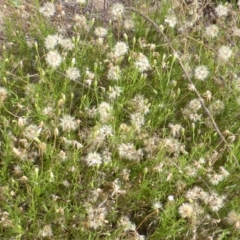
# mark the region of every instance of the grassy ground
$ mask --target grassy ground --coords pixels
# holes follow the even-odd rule
[[[239,68],[240,18],[237,4],[205,3],[207,5],[189,4],[179,1],[141,1],[134,3],[135,9],[130,9],[120,4],[110,6],[105,13],[85,7],[84,2],[63,4],[53,3],[47,5],[36,0],[30,3],[10,0],[5,5],[8,13],[5,17],[5,26],[0,65],[0,138],[0,239],[53,239],[60,240],[133,239],[137,240],[184,239],[240,239],[239,136],[240,75]]]

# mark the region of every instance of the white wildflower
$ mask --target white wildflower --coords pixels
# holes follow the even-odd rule
[[[40,13],[45,17],[52,17],[55,13],[55,6],[54,4],[50,2],[46,2],[39,10]]]
[[[57,45],[59,41],[60,38],[59,37],[56,33],[55,35],[49,35],[45,38],[44,43],[46,49],[50,50],[54,49]]]
[[[189,115],[189,119],[194,122],[197,122],[201,120],[202,115],[196,113],[192,113]]]
[[[168,197],[168,201],[174,201],[175,199],[173,195],[169,195]]]
[[[59,45],[60,43],[61,47],[68,51],[69,51],[73,50],[74,46],[74,45],[71,39],[69,38],[65,38],[67,39],[60,39],[59,41]]]
[[[108,32],[106,28],[100,27],[96,27],[94,31],[94,33],[97,37],[104,38],[107,34]]]
[[[113,100],[120,96],[122,91],[121,87],[117,86],[115,86],[109,90],[108,95],[109,99],[112,100]]]
[[[215,11],[218,17],[226,17],[227,16],[229,11],[228,7],[223,5],[224,4],[219,4],[215,9]]]
[[[208,89],[203,95],[204,99],[205,97],[207,101],[210,101],[212,98],[212,94]]]
[[[108,71],[108,75],[107,76],[109,80],[115,80],[115,81],[119,80],[119,79],[121,75],[121,71],[119,66],[118,65],[116,66],[111,65]]]
[[[112,115],[112,108],[110,104],[106,102],[103,102],[99,104],[98,108],[98,112],[100,116],[100,121],[104,123],[105,123],[111,119]]]
[[[171,15],[167,16],[168,17],[164,20],[167,24],[168,22],[168,25],[172,28],[174,28],[177,23],[177,19],[175,15]]]
[[[213,38],[217,37],[218,33],[219,33],[219,29],[217,25],[213,24],[208,26],[207,26],[205,30],[206,37]]]
[[[122,228],[123,228],[124,231],[135,231],[136,229],[136,225],[129,220],[129,217],[125,216],[124,216],[122,217],[121,217],[118,223],[118,226]]]
[[[220,173],[221,174],[225,177],[227,177],[231,174],[222,166],[218,168],[220,169]]]
[[[240,28],[234,27],[232,31],[233,31],[233,36],[238,37],[240,37]]]
[[[108,150],[104,150],[102,153],[102,162],[105,164],[107,164],[111,162],[112,160],[112,153]]]
[[[188,106],[192,111],[196,112],[200,109],[201,109],[202,106],[200,101],[198,100],[200,99],[193,99],[189,102]]]
[[[179,207],[179,211],[178,209],[180,215],[182,216],[180,217],[187,218],[192,218],[194,214],[195,211],[194,208],[193,204],[189,203],[184,203]]]
[[[43,115],[49,116],[50,117],[54,116],[54,111],[53,107],[49,106],[46,106],[42,111]]]
[[[2,87],[0,87],[0,102],[2,102],[7,98],[8,92],[6,88]]]
[[[61,118],[60,119],[60,123],[59,125],[61,126],[62,130],[66,132],[70,132],[72,130],[76,130],[78,126],[78,122],[75,119],[75,118],[69,115],[65,115]]]
[[[126,19],[125,19],[123,23],[124,28],[127,30],[134,30],[134,21],[130,18]]]
[[[191,177],[195,177],[197,175],[198,171],[198,169],[193,167],[194,166],[189,166],[191,165],[185,167],[185,169],[186,175]]]
[[[155,210],[162,209],[163,208],[163,204],[159,201],[155,201],[157,202],[154,202],[152,206],[154,210],[155,208]]]
[[[211,113],[216,115],[217,114],[221,113],[221,112],[225,107],[225,105],[223,101],[219,100],[216,100],[209,105],[209,109],[211,112]]]
[[[208,197],[209,197],[209,194],[200,187],[196,186],[194,187],[193,188],[188,190],[185,196],[187,196],[185,197],[191,201],[194,200],[199,200],[199,199],[205,202],[206,202]]]
[[[137,112],[135,113],[130,114],[130,120],[132,125],[135,126],[136,129],[139,130],[140,130],[140,128],[144,125],[145,121],[144,116],[142,113]]]
[[[188,84],[188,90],[194,92],[196,91],[196,88],[194,84]]]
[[[91,152],[86,156],[85,161],[88,166],[100,166],[102,163],[102,158],[100,154],[96,152]]]
[[[12,150],[14,155],[22,161],[24,161],[28,159],[28,155],[26,149],[21,149],[13,147],[13,148]]]
[[[58,154],[57,156],[58,156],[60,160],[65,161],[66,161],[67,157],[66,151],[65,153],[62,149]]]
[[[206,66],[202,65],[203,66],[199,66],[195,68],[194,73],[195,78],[198,80],[204,81],[208,76],[209,74],[208,68]]]
[[[100,207],[94,208],[90,207],[87,209],[88,217],[88,223],[89,227],[96,230],[97,229],[100,227],[103,227],[108,221],[105,219],[107,214],[107,209],[104,207]]]
[[[76,147],[74,148],[79,149],[83,147],[83,145],[79,142],[75,140],[68,140],[67,138],[63,137],[61,138],[63,142],[67,147],[71,146],[72,147]]]
[[[171,129],[172,136],[175,137],[179,136],[181,130],[183,130],[183,127],[179,124],[169,124],[169,126]]]
[[[83,148],[83,145],[79,142],[76,140],[71,140],[71,145],[77,149],[79,149]]]
[[[220,210],[224,205],[224,201],[225,197],[221,196],[220,196],[216,193],[212,193],[206,200],[206,202],[209,206],[212,211],[216,212]]]
[[[66,74],[67,78],[69,78],[71,80],[75,81],[80,77],[80,73],[78,69],[75,67],[70,67],[66,70]]]
[[[221,174],[213,173],[215,174],[208,174],[208,176],[210,183],[214,185],[218,185],[222,180],[223,182],[224,176]]]
[[[136,69],[137,68],[139,72],[143,72],[151,69],[151,66],[148,59],[144,54],[140,53],[139,52],[139,56],[138,54],[135,64]]]
[[[149,113],[150,110],[149,109],[151,104],[149,102],[148,104],[148,99],[145,99],[143,95],[137,94],[131,101],[131,103],[135,111],[144,115],[148,113]]]
[[[136,150],[136,147],[132,144],[134,143],[126,143],[128,144],[123,143],[119,145],[118,150],[120,157],[128,160],[132,160],[139,161],[142,157],[142,149],[140,149]]]
[[[18,165],[14,165],[13,167],[13,171],[14,175],[21,175],[23,171],[22,172],[22,168]]]
[[[230,211],[228,214],[226,219],[228,224],[233,225],[236,230],[240,230],[240,214],[236,212],[233,210],[234,211]]]
[[[40,129],[42,128],[38,126],[33,124],[28,125],[25,129],[23,135],[24,133],[24,136],[30,140],[32,140],[37,139],[42,129]]]
[[[162,140],[162,142],[163,146],[166,151],[167,152],[171,154],[179,154],[180,152],[184,152],[185,150],[184,151],[184,146],[180,144],[180,143],[177,139],[171,138],[166,138]]]
[[[124,13],[124,5],[120,3],[116,3],[112,5],[111,9],[111,13],[114,19],[117,19],[122,18],[122,17]]]
[[[75,26],[79,28],[79,30],[84,30],[84,31],[89,29],[89,26],[88,26],[86,17],[83,15],[76,14],[74,17],[75,25]]]
[[[114,47],[113,51],[114,51],[113,53],[115,57],[120,57],[124,55],[128,52],[128,47],[126,43],[124,42],[117,42],[115,46]]]
[[[233,52],[231,48],[227,46],[223,46],[219,48],[218,53],[218,59],[220,63],[225,63],[229,60],[232,55]]]
[[[56,67],[60,66],[61,62],[62,62],[62,58],[60,54],[55,50],[52,50],[48,52],[46,56],[46,61],[49,66],[53,68],[58,68]]]

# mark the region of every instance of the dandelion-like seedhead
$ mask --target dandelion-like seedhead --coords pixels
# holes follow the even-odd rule
[[[225,197],[224,196],[220,196],[216,193],[211,193],[211,195],[209,195],[209,196],[206,200],[206,202],[209,206],[212,211],[215,212],[219,211],[222,207],[223,209]]]
[[[121,87],[117,86],[116,86],[112,88],[111,88],[108,93],[109,100],[114,100],[120,96],[122,92],[122,91]]]
[[[224,64],[225,63],[229,60],[232,55],[233,51],[232,50],[229,46],[221,46],[218,50],[218,59],[220,64]]]
[[[200,100],[198,99],[192,99],[189,103],[188,105],[189,109],[190,109],[194,112],[196,112],[201,109],[202,106]]]
[[[172,136],[175,137],[179,136],[180,132],[184,129],[183,128],[180,124],[169,124],[169,126],[171,130]]]
[[[142,157],[143,153],[142,154],[142,149],[139,149],[137,150],[133,143],[123,143],[118,146],[118,148],[119,156],[124,159],[129,160],[139,161]]]
[[[102,163],[102,157],[99,153],[95,152],[91,152],[85,157],[85,161],[88,166],[97,166],[99,167]]]
[[[94,31],[94,34],[98,37],[103,38],[107,36],[108,30],[106,28],[100,27],[96,27]]]
[[[122,217],[121,217],[118,223],[118,225],[122,228],[123,228],[124,231],[135,231],[136,227],[136,225],[130,221],[129,217],[125,216],[124,216]]]
[[[103,123],[107,123],[110,119],[111,121],[112,115],[112,108],[110,104],[106,102],[103,102],[99,104],[98,108],[98,112],[100,116],[100,121]]]
[[[227,17],[229,10],[227,6],[226,5],[224,6],[223,4],[219,4],[215,9],[215,11],[218,17]]]
[[[62,62],[62,58],[60,54],[59,54],[57,50],[52,50],[48,52],[46,56],[46,61],[49,66],[53,68],[56,68],[60,66]]]
[[[115,46],[114,47],[113,52],[114,56],[118,58],[119,57],[123,56],[124,55],[128,52],[128,47],[126,43],[124,42],[117,42]]]
[[[45,39],[44,41],[45,47],[46,49],[50,50],[54,49],[58,44],[60,39],[60,37],[56,34],[52,35],[48,35]]]
[[[124,20],[123,25],[126,30],[134,30],[135,25],[134,21],[130,18],[128,18]]]
[[[240,230],[240,214],[234,211],[234,210],[230,212],[229,212],[226,219],[228,224],[233,225],[236,230]]]
[[[104,207],[99,207],[95,208],[89,207],[87,208],[88,216],[88,223],[90,228],[95,230],[99,228],[104,226],[107,222],[107,220],[105,219],[107,215],[107,209]]]
[[[75,26],[78,30],[79,28],[79,31],[83,31],[83,32],[89,29],[88,23],[86,17],[83,15],[75,14],[77,15],[74,15]]]
[[[23,133],[26,138],[30,140],[32,140],[36,139],[39,135],[41,131],[41,128],[39,126],[32,124],[29,125],[25,128],[24,133]]]
[[[203,66],[199,66],[194,69],[194,75],[197,80],[203,81],[208,77],[209,73],[209,72],[207,67],[202,65]]]
[[[147,57],[148,56],[143,55],[145,54],[140,53],[139,54],[136,59],[135,64],[135,66],[139,72],[143,72],[151,69],[151,66]]]
[[[176,26],[177,22],[177,17],[174,15],[171,15],[167,16],[167,17],[164,21],[170,26],[168,27],[174,28]]]
[[[108,75],[107,76],[109,80],[115,80],[115,81],[119,80],[119,79],[121,75],[121,71],[119,66],[118,65],[116,66],[111,65],[108,71]]]
[[[111,9],[111,13],[114,19],[119,19],[123,17],[124,12],[125,8],[124,10],[124,5],[120,3],[116,3],[112,5]]]
[[[215,38],[217,37],[219,33],[219,29],[218,26],[217,26],[213,24],[208,26],[207,26],[205,30],[205,33],[206,37],[211,38]]]
[[[0,103],[4,101],[7,97],[8,93],[7,89],[3,87],[0,87]]]
[[[75,67],[71,67],[66,70],[66,74],[67,78],[69,78],[71,80],[76,81],[79,77],[80,79],[80,71]]]
[[[240,35],[240,28],[234,27],[233,30],[233,35],[234,37],[238,37],[239,39]]]
[[[59,43],[64,50],[70,51],[74,49],[74,44],[70,38],[60,38],[59,41]]]
[[[60,122],[59,124],[62,129],[64,132],[68,132],[76,130],[78,126],[78,122],[75,119],[75,118],[69,115],[64,115],[61,119],[60,117]]]
[[[221,113],[222,111],[223,109],[224,111],[225,106],[224,102],[220,100],[216,100],[209,105],[209,109],[212,113],[213,114],[215,115]]]
[[[55,6],[54,4],[50,2],[46,2],[39,10],[39,11],[43,16],[48,18],[54,16],[55,12],[56,11]]]
[[[180,213],[181,217],[186,218],[192,218],[193,216],[195,211],[194,208],[193,204],[189,203],[183,203],[179,208],[179,215]]]

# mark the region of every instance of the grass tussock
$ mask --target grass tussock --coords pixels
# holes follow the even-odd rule
[[[235,3],[206,1],[137,1],[130,4],[114,3],[97,12],[85,0],[68,1],[60,5],[57,1],[8,1],[5,5],[5,11],[0,68],[0,239],[63,239],[151,240],[168,239],[240,239],[239,162],[239,125],[240,85],[239,58],[240,27],[239,2]]]

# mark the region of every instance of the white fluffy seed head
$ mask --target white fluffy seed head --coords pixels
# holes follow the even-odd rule
[[[39,10],[40,13],[45,17],[52,17],[55,13],[55,6],[54,4],[50,2],[46,2]]]
[[[197,80],[203,81],[208,77],[209,73],[208,68],[206,66],[202,65],[201,66],[197,66],[194,71],[194,75]]]
[[[46,61],[49,66],[53,68],[58,68],[56,67],[60,66],[61,62],[62,62],[62,58],[60,54],[59,54],[57,50],[52,50],[48,52],[46,56]]]

